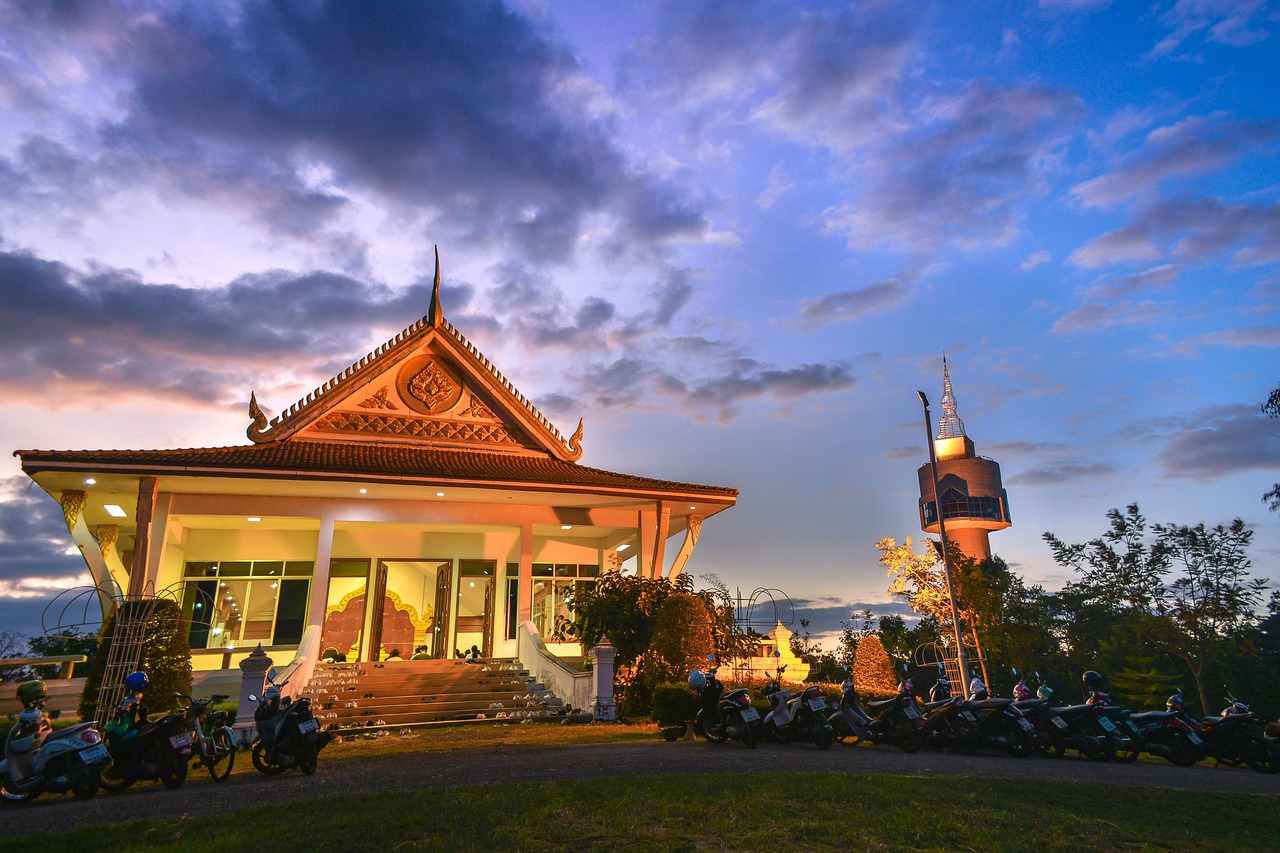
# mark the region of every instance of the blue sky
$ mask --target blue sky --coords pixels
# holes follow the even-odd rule
[[[917,534],[915,468],[927,459],[916,388],[939,400],[944,350],[969,436],[1003,467],[1015,527],[993,536],[993,548],[1029,580],[1055,588],[1069,579],[1051,562],[1042,532],[1081,542],[1103,531],[1106,510],[1136,501],[1152,521],[1219,524],[1240,516],[1255,530],[1254,567],[1269,578],[1280,554],[1280,517],[1267,513],[1260,497],[1280,476],[1280,422],[1267,422],[1258,406],[1280,381],[1279,7],[1261,2],[816,3],[758,2],[155,3],[0,4],[0,438],[7,449],[148,448],[242,444],[250,389],[272,415],[426,312],[434,244],[442,250],[445,314],[563,429],[586,417],[583,465],[741,488],[740,506],[708,523],[690,568],[741,588],[782,587],[821,631],[860,607],[895,613],[873,543]],[[26,481],[11,458],[0,472],[0,624],[36,631],[44,602],[83,571],[54,503]]]

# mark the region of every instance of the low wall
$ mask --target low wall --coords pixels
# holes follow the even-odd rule
[[[528,621],[522,624],[518,633],[519,659],[522,665],[541,683],[547,687],[568,706],[580,711],[590,711],[593,706],[594,673],[580,671],[566,664],[548,650],[534,622]]]

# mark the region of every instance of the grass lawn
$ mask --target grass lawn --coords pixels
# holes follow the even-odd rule
[[[569,782],[484,785],[403,793],[339,796],[295,803],[290,809],[253,808],[230,814],[89,828],[41,838],[0,840],[0,851],[167,851],[217,851],[275,849],[295,851],[480,850],[509,851],[585,850],[686,851],[815,850],[1071,850],[1254,851],[1280,848],[1279,797],[1143,789],[1127,786],[996,779],[903,777],[829,772],[780,774],[708,774]]]

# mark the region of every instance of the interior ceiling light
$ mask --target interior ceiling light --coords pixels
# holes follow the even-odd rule
[[[97,483],[96,478],[85,478],[84,483],[85,485],[89,485],[91,486]]]
[[[628,549],[630,546],[629,542],[618,545],[617,550],[622,551]]]
[[[123,508],[115,504],[108,504],[103,507],[110,516],[118,518],[124,518],[127,514]]]
[[[436,493],[436,496],[441,497],[445,496],[445,493],[441,491]]]
[[[571,530],[573,526],[569,524],[562,524],[561,527],[562,530]]]
[[[358,490],[360,494],[364,494],[368,493],[366,488],[362,488]]]
[[[262,518],[258,517],[247,517],[246,521],[251,522],[260,522]]]

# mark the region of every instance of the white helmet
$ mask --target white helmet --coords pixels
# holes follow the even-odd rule
[[[690,674],[688,680],[689,686],[697,692],[701,692],[706,686],[706,677],[700,669],[695,669]]]

